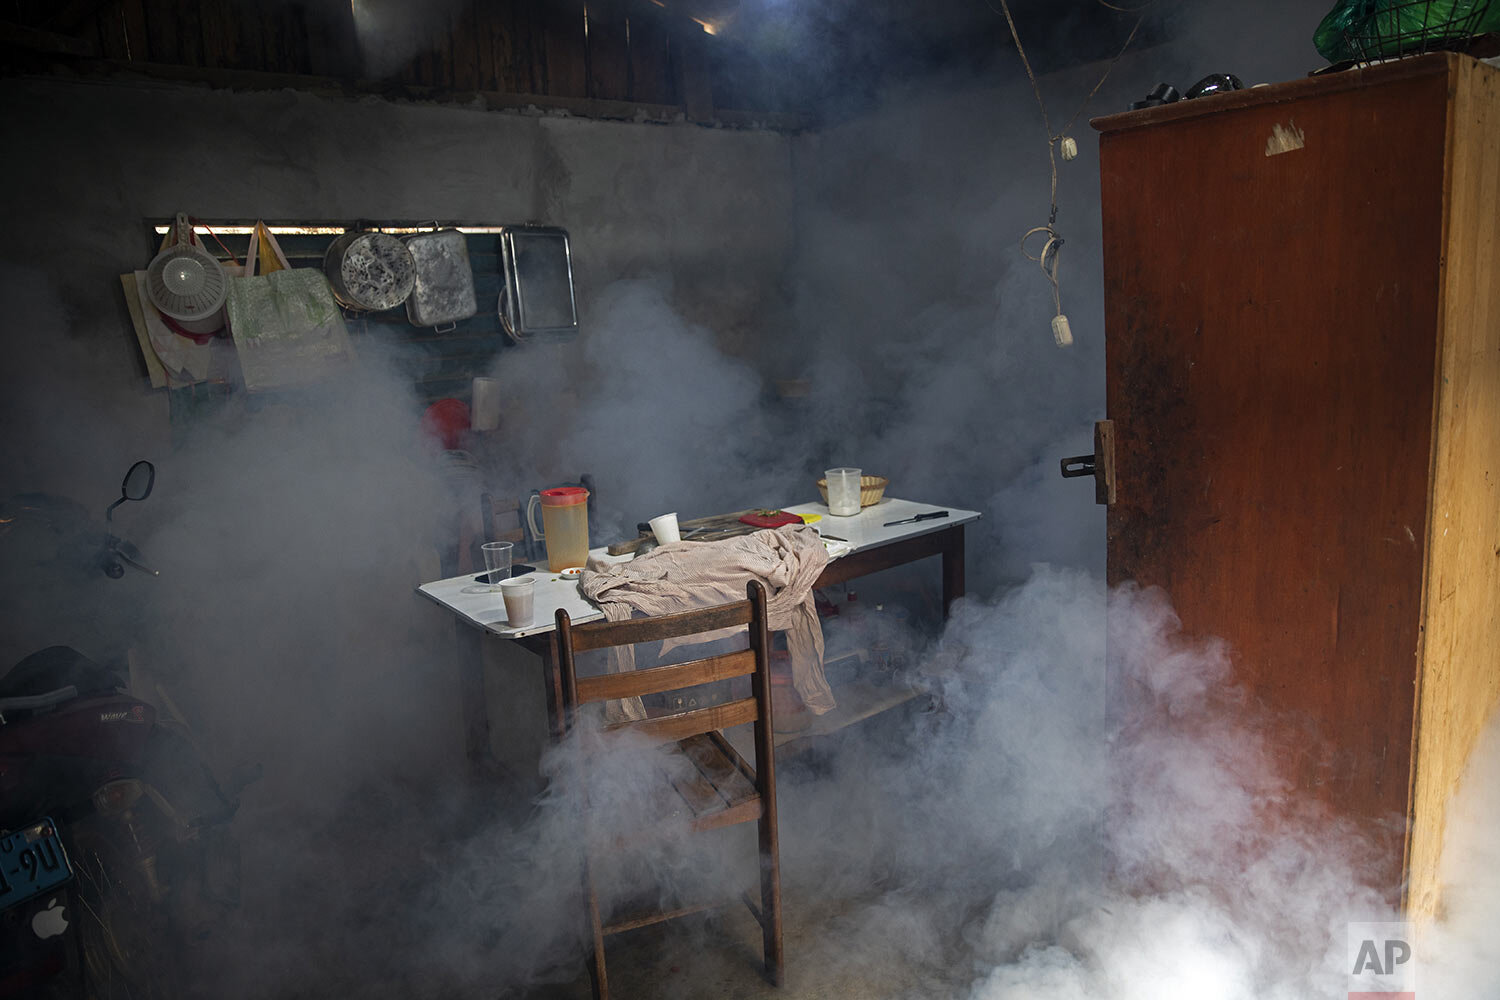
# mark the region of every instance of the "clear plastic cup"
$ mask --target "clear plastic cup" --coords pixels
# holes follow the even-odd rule
[[[500,589],[500,583],[509,578],[513,555],[513,542],[485,542],[482,548],[487,574],[487,581],[492,592]]]
[[[844,467],[825,470],[825,475],[828,494],[828,505],[830,514],[836,516],[850,516],[860,513],[861,475],[862,470],[858,468]]]

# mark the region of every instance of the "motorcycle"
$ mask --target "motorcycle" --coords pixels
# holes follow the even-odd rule
[[[0,997],[81,995],[88,998],[169,997],[185,976],[181,962],[238,902],[238,851],[228,826],[238,807],[238,791],[256,775],[246,771],[222,788],[200,756],[192,734],[181,720],[130,693],[122,675],[65,646],[53,646],[27,656],[0,679]],[[124,502],[145,500],[154,486],[155,468],[143,460],[130,467],[101,533],[74,502],[36,493],[14,498],[0,509],[0,538],[28,522],[52,540],[62,563],[120,579],[129,567],[153,576],[136,547],[112,533],[112,512]]]

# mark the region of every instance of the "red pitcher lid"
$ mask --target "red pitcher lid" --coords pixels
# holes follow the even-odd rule
[[[586,503],[590,491],[581,487],[558,487],[539,491],[543,506],[569,506]]]

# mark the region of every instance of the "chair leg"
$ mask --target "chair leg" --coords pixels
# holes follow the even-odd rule
[[[598,907],[597,897],[586,862],[584,880],[589,924],[588,928],[591,938],[589,961],[589,970],[594,1000],[609,1000],[609,990],[606,971],[602,925]]]
[[[774,817],[768,818],[763,816],[759,822],[761,881],[761,897],[760,920],[762,926],[764,959],[766,974],[774,986],[781,987],[784,983],[784,962],[782,932],[782,907],[779,864],[779,840]]]

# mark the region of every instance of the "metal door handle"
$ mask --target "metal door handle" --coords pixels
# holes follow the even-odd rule
[[[1096,475],[1095,454],[1060,459],[1062,478],[1075,478]]]

